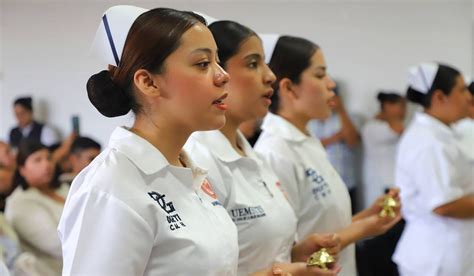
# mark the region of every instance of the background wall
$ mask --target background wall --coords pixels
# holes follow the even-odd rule
[[[474,6],[472,0],[413,0],[409,1],[391,0],[340,0],[272,1],[268,0],[250,1],[212,0],[190,1],[94,1],[64,0],[60,1],[34,0],[2,0],[0,7],[0,139],[6,139],[9,130],[15,123],[11,107],[12,102],[17,96],[30,95],[34,96],[37,119],[50,122],[64,135],[71,131],[70,118],[72,114],[80,114],[82,134],[91,136],[104,143],[115,125],[128,125],[132,121],[130,116],[112,119],[104,118],[92,106],[87,99],[85,84],[90,75],[102,69],[98,62],[88,57],[88,50],[102,14],[110,5],[127,3],[150,8],[160,6],[201,11],[217,18],[237,20],[259,32],[269,32],[304,36],[318,43],[324,51],[332,76],[341,81],[349,111],[368,117],[377,110],[375,95],[378,89],[393,89],[403,91],[406,87],[407,68],[417,62],[434,60],[450,63],[472,77],[474,70]]]

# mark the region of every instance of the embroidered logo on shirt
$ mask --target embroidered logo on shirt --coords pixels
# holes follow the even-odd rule
[[[158,204],[168,215],[166,216],[169,227],[171,231],[174,231],[181,228],[186,226],[182,220],[178,213],[172,214],[170,214],[177,211],[174,207],[172,202],[166,202],[165,197],[167,196],[153,191],[153,192],[149,192],[148,194],[152,199],[158,203]]]
[[[313,183],[312,193],[313,193],[315,199],[318,200],[327,196],[331,194],[331,190],[327,182],[322,175],[318,174],[314,169],[308,168],[305,172],[306,177]]]
[[[165,199],[165,195],[162,195],[156,192],[150,192],[148,193],[153,200],[155,200],[164,211],[169,214],[175,211],[175,209],[172,202],[166,202]]]
[[[230,210],[230,214],[232,219],[235,223],[254,219],[266,216],[266,214],[264,210],[261,206],[257,206],[253,207],[248,207],[238,208]]]
[[[208,195],[214,199],[217,199],[217,196],[213,190],[212,187],[207,179],[205,179],[202,184],[201,187],[202,190]]]

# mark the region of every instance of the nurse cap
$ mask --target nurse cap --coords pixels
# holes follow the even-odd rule
[[[97,30],[91,49],[92,54],[107,64],[118,66],[120,61],[128,33],[135,20],[142,14],[148,11],[148,9],[127,5],[119,5],[108,8],[103,15],[102,20]],[[199,12],[195,12],[205,18],[208,23],[216,21],[216,19]]]
[[[265,57],[265,61],[267,64],[270,63],[274,50],[280,36],[279,34],[258,34],[262,41]]]
[[[119,6],[114,6],[106,10],[102,17],[102,20],[97,30],[91,49],[92,54],[107,64],[118,66],[129,30],[137,18],[148,10],[140,7],[125,5],[117,5]]]
[[[426,62],[410,68],[409,72],[408,81],[410,87],[415,90],[423,94],[427,94],[430,91],[437,73],[438,71],[439,65],[435,63],[430,62]]]

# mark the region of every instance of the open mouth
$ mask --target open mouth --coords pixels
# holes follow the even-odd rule
[[[266,94],[263,95],[264,98],[267,98],[271,100],[272,97],[274,92],[273,93],[273,89],[269,90]]]
[[[220,105],[225,103],[223,102],[226,97],[227,99],[228,94],[226,93],[223,94],[223,95],[211,103],[214,105]]]

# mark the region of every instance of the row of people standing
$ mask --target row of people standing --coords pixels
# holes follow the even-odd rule
[[[401,218],[380,217],[380,198],[371,207],[352,217],[349,196],[342,181],[325,156],[324,149],[317,139],[311,138],[305,128],[310,118],[329,116],[328,100],[333,96],[334,83],[326,72],[326,65],[321,49],[306,39],[286,36],[269,38],[274,50],[264,51],[262,40],[254,31],[235,22],[215,21],[207,28],[204,18],[194,13],[162,8],[148,10],[127,6],[116,6],[105,13],[94,44],[110,67],[90,78],[87,87],[90,100],[101,113],[110,117],[122,115],[132,110],[136,116],[132,128],[119,127],[113,132],[108,148],[74,179],[59,227],[62,242],[65,274],[170,275],[282,275],[335,275],[340,269],[336,264],[328,270],[307,266],[306,261],[312,253],[324,247],[334,256],[342,249],[340,262],[342,275],[355,275],[355,260],[353,242],[361,238],[385,232]],[[253,150],[237,128],[245,120],[264,117],[270,104],[276,107],[275,115],[267,115],[263,136],[276,142],[257,141],[257,152]],[[274,156],[264,147],[280,142],[282,147],[272,147],[273,150],[288,150]],[[265,54],[270,58],[270,69],[265,60]],[[307,156],[301,161],[297,153],[302,153]],[[208,172],[194,164],[204,164]],[[314,105],[322,108],[314,114]],[[300,60],[293,68],[294,57]],[[397,190],[390,192],[397,199]]]

